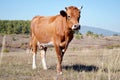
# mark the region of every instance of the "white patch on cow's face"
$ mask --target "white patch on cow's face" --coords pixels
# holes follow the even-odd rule
[[[72,30],[80,30],[80,25],[78,24],[76,24],[72,26]]]
[[[38,42],[37,44],[39,47],[40,49],[41,46],[46,47],[53,47],[54,45],[52,41],[47,43],[42,43]]]

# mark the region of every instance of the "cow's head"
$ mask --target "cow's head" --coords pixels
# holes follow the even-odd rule
[[[79,30],[81,26],[80,25],[79,23],[80,15],[82,7],[79,9],[77,7],[71,6],[69,7],[65,7],[66,11],[62,10],[61,12],[60,10],[60,14],[64,17],[66,17],[68,27],[67,25],[67,27],[73,30]]]

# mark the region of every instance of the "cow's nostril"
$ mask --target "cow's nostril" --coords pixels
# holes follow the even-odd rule
[[[74,27],[80,28],[80,25],[74,25]]]
[[[77,27],[77,25],[74,25],[74,27]]]

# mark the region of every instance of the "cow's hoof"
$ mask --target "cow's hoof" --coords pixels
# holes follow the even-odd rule
[[[46,67],[42,69],[47,70],[49,69]]]
[[[57,72],[58,75],[62,75],[63,74],[62,71],[61,72]]]
[[[32,69],[34,70],[38,67],[35,66],[33,66]]]
[[[34,70],[37,68],[34,68],[36,67],[32,68]]]
[[[60,75],[62,75],[62,72],[59,72]]]

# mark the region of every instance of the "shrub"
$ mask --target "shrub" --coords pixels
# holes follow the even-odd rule
[[[78,32],[78,33],[75,34],[75,39],[83,39],[83,35],[82,34]]]
[[[93,36],[94,33],[90,31],[89,31],[85,34],[88,36]]]
[[[93,34],[94,39],[95,38],[98,38],[100,36],[97,34]]]
[[[94,38],[104,37],[103,36],[103,34],[97,34],[90,31],[89,30],[86,34],[86,36],[90,36]]]
[[[11,39],[14,41],[18,40],[14,37]]]
[[[113,34],[113,36],[120,36],[117,34]]]
[[[113,49],[113,47],[114,46],[110,45],[106,47],[109,49]]]
[[[0,47],[2,47],[2,44],[0,42]]]
[[[107,48],[110,49],[116,48],[120,48],[120,44],[115,44],[117,45],[108,45]]]
[[[83,35],[76,34],[75,37],[77,39],[83,39]]]
[[[4,53],[8,53],[9,51],[6,47],[3,51]]]

